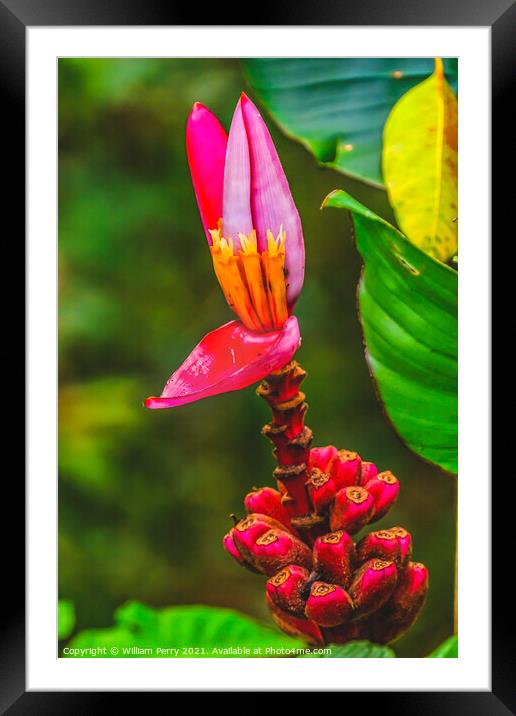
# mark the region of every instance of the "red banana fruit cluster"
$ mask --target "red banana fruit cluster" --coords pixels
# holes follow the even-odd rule
[[[411,627],[421,610],[428,590],[428,571],[424,565],[412,561],[412,541],[410,533],[401,527],[373,531],[356,540],[354,536],[367,525],[381,519],[398,498],[399,482],[390,471],[380,472],[372,462],[363,462],[356,452],[328,447],[309,449],[305,483],[307,504],[310,508],[310,521],[304,522],[291,514],[285,504],[285,492],[268,487],[253,490],[245,498],[246,517],[238,522],[224,538],[224,547],[240,565],[267,576],[266,599],[274,622],[286,633],[302,638],[312,644],[342,643],[359,638],[385,644],[397,639]]]

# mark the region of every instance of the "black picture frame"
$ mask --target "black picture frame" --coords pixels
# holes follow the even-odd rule
[[[13,222],[11,244],[22,248],[22,230],[25,213],[25,52],[26,28],[30,26],[135,25],[368,25],[490,26],[492,42],[492,97],[493,103],[492,136],[498,140],[494,143],[492,167],[495,179],[492,197],[493,232],[501,226],[507,211],[513,205],[514,184],[500,178],[511,148],[499,138],[514,135],[512,114],[508,111],[511,97],[510,81],[515,75],[515,51],[516,5],[510,0],[414,0],[410,1],[362,0],[358,3],[321,1],[316,3],[284,1],[271,8],[262,3],[256,16],[233,13],[232,22],[221,22],[220,6],[202,6],[202,23],[191,22],[199,18],[199,8],[172,1],[165,3],[154,0],[0,0],[0,81],[5,165],[9,169],[3,201]],[[122,693],[70,692],[26,692],[25,688],[24,497],[23,478],[12,470],[4,482],[4,508],[8,505],[15,529],[4,544],[5,605],[2,611],[4,619],[0,652],[0,710],[12,714],[89,714],[113,708],[113,697],[119,698]],[[413,714],[458,714],[499,716],[516,712],[513,589],[500,577],[494,580],[492,634],[492,691],[416,692],[371,692],[367,694],[369,707],[382,709],[382,713]],[[493,502],[496,518],[493,522],[493,575],[512,573],[510,553],[511,541],[501,533],[513,516],[512,500],[507,498],[507,488],[493,489]],[[129,693],[133,708],[149,708],[148,693]],[[364,693],[347,693],[346,709],[362,708]]]

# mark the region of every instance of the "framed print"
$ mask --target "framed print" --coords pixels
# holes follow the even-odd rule
[[[4,707],[9,713],[97,711],[101,692],[216,691],[345,691],[389,701],[398,712],[509,713],[513,707],[504,587],[491,607],[491,575],[503,574],[491,562],[490,333],[491,187],[491,94],[495,100],[495,134],[511,132],[505,110],[513,40],[514,6],[413,5],[409,17],[373,4],[339,11],[299,9],[295,21],[282,7],[266,25],[190,25],[188,14],[137,3],[101,5],[2,2],[3,87],[6,99],[13,207],[26,186],[27,346],[26,599],[17,594],[4,644]],[[497,560],[504,560],[506,540],[495,535]],[[11,504],[23,504],[19,485],[13,485]],[[26,174],[19,157],[25,127]],[[15,575],[24,557],[13,553]]]

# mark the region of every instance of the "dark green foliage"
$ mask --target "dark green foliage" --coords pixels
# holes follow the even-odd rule
[[[433,73],[434,58],[343,58],[326,59],[316,58],[251,58],[244,60],[246,77],[258,98],[288,135],[302,142],[314,155],[319,162],[356,178],[378,185],[382,184],[381,165],[382,131],[389,112],[397,100],[411,88]],[[444,59],[445,71],[449,82],[456,91],[458,64],[455,58]]]

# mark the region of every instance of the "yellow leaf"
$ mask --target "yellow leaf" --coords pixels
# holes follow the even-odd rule
[[[444,262],[453,257],[457,252],[458,175],[457,100],[444,76],[442,59],[436,58],[435,71],[430,77],[407,92],[394,106],[387,120],[384,131],[382,161],[383,175],[390,200],[401,228],[410,241],[427,253]]]

